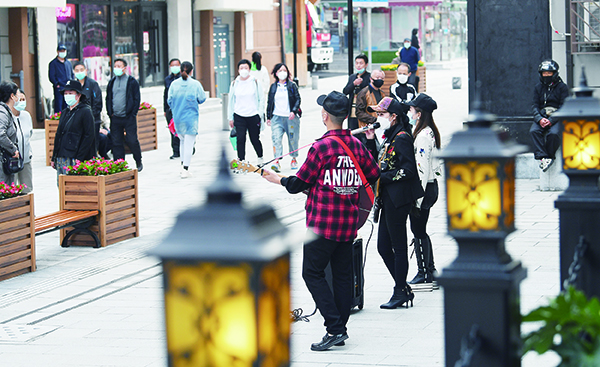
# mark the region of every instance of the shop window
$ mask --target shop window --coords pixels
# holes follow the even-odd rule
[[[110,59],[108,45],[109,45],[108,22],[108,6],[85,4],[80,5],[82,30],[82,57],[88,71],[88,76],[97,81],[102,87],[107,85],[111,75]]]
[[[78,48],[77,16],[76,6],[73,4],[68,4],[64,7],[56,7],[57,29],[57,34],[58,44],[64,44],[67,48],[67,58],[70,60],[79,60]]]
[[[126,60],[127,64],[127,73],[139,80],[139,53],[137,41],[137,36],[139,32],[137,21],[138,15],[137,7],[130,7],[126,5],[114,6],[114,50],[115,58],[120,58]]]

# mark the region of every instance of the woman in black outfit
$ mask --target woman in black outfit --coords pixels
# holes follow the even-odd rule
[[[406,225],[408,216],[416,200],[425,194],[420,183],[416,165],[411,127],[400,103],[389,97],[384,97],[378,105],[369,107],[369,112],[378,112],[378,120],[383,127],[390,126],[384,131],[385,138],[378,152],[376,146],[373,129],[367,132],[367,147],[380,164],[381,174],[377,187],[377,203],[382,212],[379,221],[378,240],[377,245],[378,251],[395,282],[393,294],[390,300],[379,307],[383,309],[394,309],[410,302],[412,307],[414,296],[411,288],[406,281],[408,269],[407,236]]]

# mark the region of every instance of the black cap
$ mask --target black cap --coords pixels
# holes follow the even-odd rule
[[[425,111],[431,113],[436,109],[437,109],[437,103],[429,96],[423,93],[420,93],[416,98],[406,104],[409,106],[417,107]]]
[[[346,118],[348,115],[349,100],[345,95],[337,91],[333,91],[327,95],[322,95],[317,98],[317,104],[323,107],[325,111],[334,116],[341,118]]]
[[[81,83],[77,80],[68,80],[61,92],[63,95],[65,90],[66,91],[70,90],[75,91],[80,94],[82,94],[82,88]]]
[[[66,45],[61,43],[62,44],[58,44],[57,51],[63,50],[67,50],[67,49]]]

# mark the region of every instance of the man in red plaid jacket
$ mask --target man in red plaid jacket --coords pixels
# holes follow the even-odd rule
[[[291,193],[308,192],[306,208],[308,235],[304,246],[303,269],[303,278],[317,306],[324,318],[327,332],[320,342],[311,345],[311,349],[317,351],[327,350],[335,345],[344,345],[348,336],[346,327],[351,307],[352,283],[352,244],[357,235],[359,214],[359,188],[362,182],[352,160],[340,144],[330,136],[337,136],[347,145],[354,155],[368,182],[374,184],[379,177],[379,168],[372,156],[359,140],[352,136],[349,130],[342,130],[342,124],[348,114],[348,99],[341,93],[335,91],[317,98],[317,103],[323,107],[321,116],[328,131],[310,148],[306,160],[295,176],[281,177],[273,172],[265,170],[264,176],[268,181],[282,185]],[[333,278],[333,295],[325,279],[324,270],[330,261]]]

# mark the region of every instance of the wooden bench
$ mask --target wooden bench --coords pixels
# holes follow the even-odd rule
[[[69,238],[74,234],[82,232],[88,234],[93,238],[95,243],[94,247],[97,248],[101,247],[100,241],[97,235],[88,228],[96,222],[96,218],[99,214],[99,210],[61,210],[57,212],[35,218],[35,234],[40,235],[69,227],[73,227],[74,229],[68,232],[61,243],[61,247],[69,247],[68,242]]]

